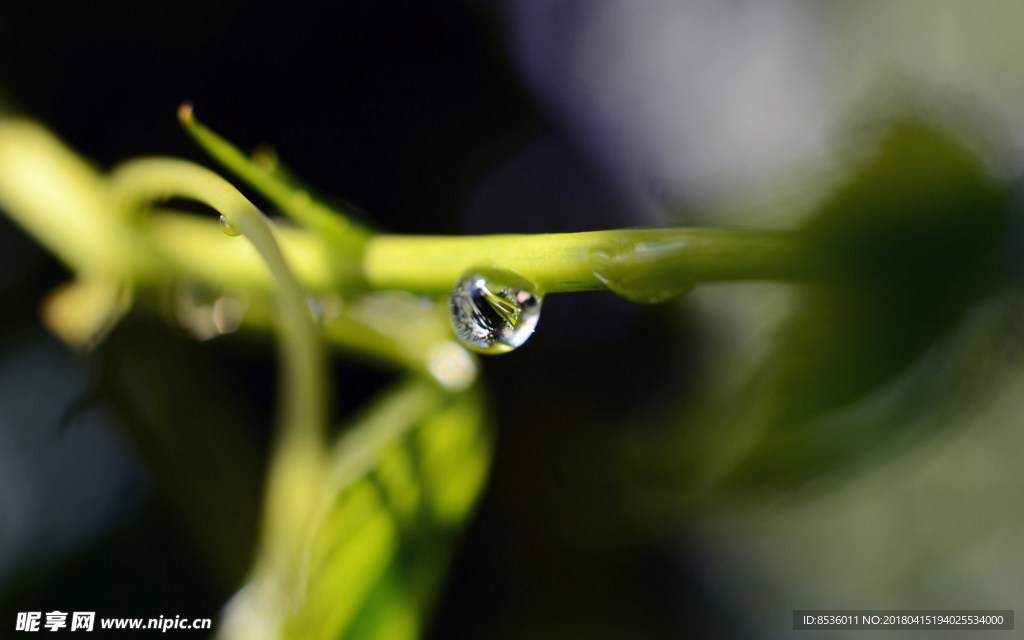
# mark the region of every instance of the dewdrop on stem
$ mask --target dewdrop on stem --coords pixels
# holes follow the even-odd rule
[[[507,353],[522,345],[532,334],[539,319],[542,297],[534,285],[514,272],[491,268],[479,268],[468,271],[456,284],[450,297],[451,323],[456,336],[462,344],[475,351],[487,354]]]
[[[237,236],[241,234],[240,230],[237,226],[232,223],[222,214],[219,219],[220,224],[224,233],[229,236]]]
[[[660,303],[682,295],[694,287],[694,282],[680,279],[669,259],[686,249],[686,240],[667,239],[657,241],[639,242],[625,241],[608,243],[592,250],[590,256],[594,268],[593,275],[612,292],[621,297],[636,303],[647,304]]]

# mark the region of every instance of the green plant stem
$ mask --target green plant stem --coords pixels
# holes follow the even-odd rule
[[[225,235],[216,221],[191,215],[159,210],[147,220],[145,226],[136,233],[139,241],[148,246],[160,259],[152,258],[156,264],[139,263],[137,281],[154,284],[167,275],[169,266],[212,285],[270,294],[274,289],[274,280],[257,251],[247,242],[225,242]],[[292,272],[305,290],[318,293],[330,291],[350,292],[367,288],[359,273],[360,267],[357,259],[344,254],[335,254],[312,232],[275,224],[274,236]]]
[[[269,224],[262,214],[229,183],[209,170],[187,162],[170,159],[141,159],[123,165],[112,175],[112,182],[119,197],[132,208],[140,208],[169,197],[188,198],[212,207],[219,212],[249,240],[273,279],[277,298],[277,316],[282,364],[279,438],[270,467],[264,540],[266,571],[284,577],[282,585],[288,601],[296,601],[301,592],[302,577],[295,572],[301,566],[310,524],[320,504],[326,468],[326,374],[319,334],[310,313],[304,292],[288,265]],[[233,241],[221,235],[225,247]]]
[[[318,443],[323,440],[326,400],[318,332],[308,308],[303,290],[287,263],[269,224],[260,212],[229,183],[215,173],[194,164],[178,160],[153,158],[133,161],[120,167],[111,177],[117,191],[131,207],[136,208],[173,197],[191,199],[210,206],[236,225],[259,253],[253,258],[263,262],[276,285],[275,290],[279,297],[278,320],[281,326],[284,381],[282,419],[295,433],[292,437],[311,440]],[[224,246],[230,241],[221,234]],[[181,242],[181,236],[171,236]],[[207,263],[213,256],[206,256]]]
[[[509,269],[535,282],[546,294],[603,289],[609,285],[597,276],[604,270],[633,274],[633,278],[642,280],[647,272],[660,279],[699,283],[751,280],[802,281],[814,278],[803,263],[801,237],[795,232],[672,228],[644,230],[622,230],[559,234],[472,236],[420,236],[376,235],[367,241],[363,256],[333,255],[310,232],[288,228],[277,230],[278,240],[304,286],[310,290],[351,292],[368,289],[403,290],[432,295],[446,295],[464,272],[481,265]],[[259,266],[258,257],[245,247],[222,249],[231,257],[230,264],[214,256],[222,235],[213,223],[179,213],[154,216],[148,240],[182,268],[209,282],[270,290],[270,278]]]
[[[810,277],[803,269],[801,244],[796,233],[787,232],[673,228],[669,229],[624,230],[559,234],[446,237],[379,235],[368,241],[362,263],[363,276],[370,287],[386,289],[398,288],[432,294],[446,293],[467,269],[482,266],[510,269],[531,280],[547,294],[608,288],[609,281],[635,271],[631,279],[642,279],[646,270],[654,277],[688,283],[745,280],[802,280]]]
[[[194,116],[192,105],[186,102],[181,105],[178,111],[179,120],[187,133],[205,150],[226,168],[253,186],[285,214],[303,226],[319,232],[339,251],[357,251],[362,243],[369,235],[369,231],[347,217],[312,198],[307,190],[292,185],[277,168],[276,161],[269,166],[261,166],[240,151],[233,145],[197,120]]]
[[[608,288],[608,277],[642,287],[742,280],[807,280],[819,277],[803,257],[805,244],[797,232],[671,228],[555,234],[444,237],[376,235],[361,239],[354,251],[337,251],[335,243],[313,230],[278,227],[275,231],[280,247],[300,282],[309,290],[355,293],[369,289],[394,289],[444,296],[467,269],[484,266],[510,269],[535,282],[546,294]],[[195,195],[216,208],[238,202],[239,192],[214,174],[183,162],[169,163],[177,177],[150,170],[122,168],[114,175],[114,194],[121,193],[121,203],[108,197],[108,183],[46,131],[29,122],[12,121],[0,126],[0,202],[11,216],[76,272],[111,274],[139,285],[158,283],[173,268],[191,274],[212,285],[270,292],[273,282],[259,255],[245,243],[225,243],[215,221],[177,214],[157,215],[133,225],[121,213],[166,197]],[[203,171],[202,188],[180,177]]]
[[[6,118],[0,121],[0,206],[6,214],[53,253],[63,264],[76,273],[121,278],[131,263],[130,235],[112,214],[105,179],[84,160],[71,152],[47,130],[31,121]]]

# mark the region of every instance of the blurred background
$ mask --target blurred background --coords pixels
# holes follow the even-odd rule
[[[462,234],[558,232],[675,224],[802,229],[821,251],[814,264],[845,275],[825,287],[754,283],[706,286],[663,305],[635,305],[604,292],[551,296],[535,336],[519,352],[483,361],[498,436],[490,482],[454,559],[429,631],[430,638],[768,638],[790,636],[794,608],[1015,608],[1024,595],[1024,516],[1018,504],[1023,475],[1019,189],[1024,128],[1024,85],[1020,81],[1022,6],[1013,2],[717,2],[541,0],[341,3],[156,0],[135,6],[113,0],[79,3],[5,0],[0,6],[0,113],[34,117],[103,169],[134,156],[164,154],[206,162],[173,117],[180,101],[193,100],[199,117],[244,149],[270,143],[290,169],[326,197],[354,203],[373,227],[392,233]],[[26,610],[94,610],[113,615],[213,617],[237,586],[251,556],[273,409],[275,357],[269,336],[234,336],[199,343],[170,318],[134,313],[94,353],[74,354],[41,327],[38,303],[69,274],[6,217],[0,218],[0,591],[4,620]],[[337,358],[334,403],[345,414],[381,388],[392,375],[371,365]],[[173,455],[156,454],[146,433],[181,433]]]

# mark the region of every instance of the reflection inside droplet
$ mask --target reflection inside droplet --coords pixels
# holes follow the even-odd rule
[[[541,304],[541,296],[534,285],[514,272],[499,269],[481,268],[472,270],[460,279],[453,291],[450,301],[452,326],[458,339],[469,348],[482,353],[505,353],[522,345],[532,334],[539,319]]]

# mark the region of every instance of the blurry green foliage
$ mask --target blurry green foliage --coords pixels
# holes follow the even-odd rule
[[[873,152],[851,169],[849,176],[803,224],[800,231],[809,283],[801,286],[768,351],[746,382],[711,405],[699,429],[687,429],[671,452],[674,483],[691,482],[701,490],[728,493],[785,489],[845,468],[868,453],[899,440],[894,430],[913,423],[886,420],[896,406],[864,414],[855,423],[837,427],[826,420],[888,387],[945,340],[955,335],[974,308],[1006,283],[1006,235],[1010,229],[1010,187],[994,177],[970,148],[940,127],[920,120],[896,119],[886,129]]]
[[[451,552],[452,543],[484,483],[490,455],[490,440],[486,429],[483,399],[475,392],[449,399],[430,382],[410,381],[386,394],[364,413],[337,444],[334,472],[338,482],[335,497],[314,536],[308,562],[308,602],[284,625],[284,638],[415,638],[421,635]]]

